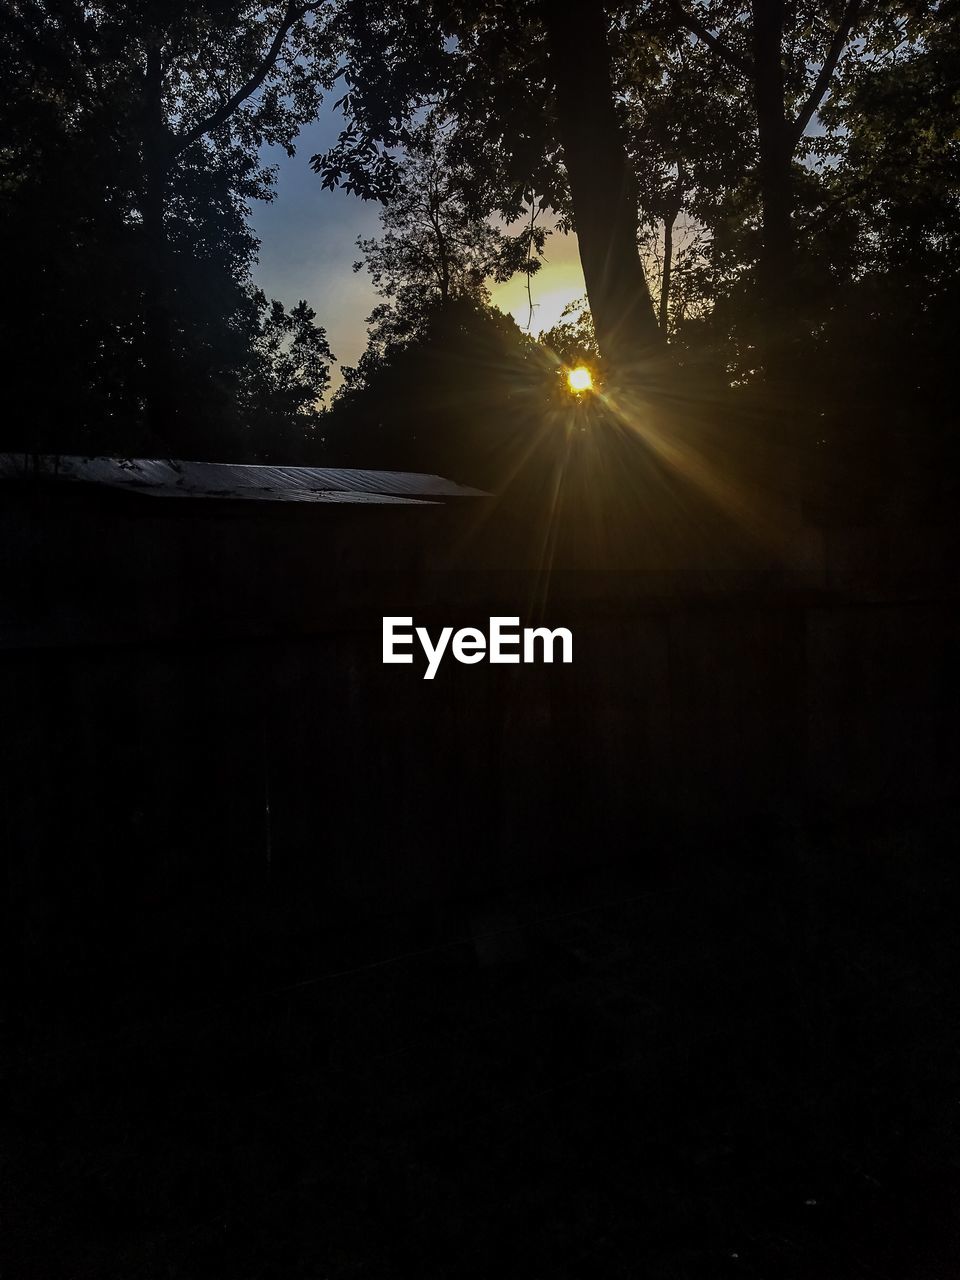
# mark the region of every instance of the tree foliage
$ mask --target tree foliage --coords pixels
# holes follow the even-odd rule
[[[290,380],[274,338],[279,303],[268,309],[249,279],[257,244],[245,221],[250,202],[271,197],[272,172],[259,157],[263,145],[280,145],[292,154],[301,123],[313,116],[333,73],[327,43],[325,6],[192,2],[80,5],[62,0],[42,6],[21,0],[4,8],[1,62],[11,93],[0,108],[6,140],[0,161],[0,218],[6,242],[17,246],[9,280],[19,305],[4,312],[2,342],[16,376],[6,431],[8,444],[41,443],[45,448],[250,454],[259,448],[246,409],[257,387],[271,386],[276,393],[258,405],[261,430],[301,413],[308,396],[276,392]],[[306,312],[300,307],[283,322],[299,347],[309,346],[313,354],[299,366],[312,402],[327,383],[323,332],[306,333]],[[54,381],[41,372],[53,360],[59,369]]]
[[[477,172],[463,159],[449,151],[450,125],[435,111],[408,134],[406,146],[381,215],[382,235],[357,240],[363,258],[353,265],[356,272],[365,267],[378,294],[383,298],[368,319],[369,345],[357,368],[345,371],[346,385],[354,388],[387,352],[417,338],[439,309],[454,301],[465,301],[482,311],[489,309],[491,282],[503,282],[520,271],[532,277],[539,269],[547,231],[532,220],[519,234],[510,235],[488,217],[491,198]]]
[[[1,12],[0,62],[10,89],[1,105],[0,222],[7,237],[9,294],[0,336],[12,371],[6,443],[272,457],[327,437],[345,451],[344,423],[361,424],[363,396],[379,407],[402,393],[425,411],[427,380],[443,400],[446,374],[476,340],[478,356],[464,384],[479,405],[484,353],[498,351],[511,372],[499,389],[516,407],[519,384],[534,386],[550,359],[601,358],[668,402],[734,405],[794,433],[782,467],[828,467],[848,486],[864,475],[949,474],[958,409],[955,385],[942,371],[950,357],[960,255],[958,156],[960,9],[951,0],[578,0],[562,10],[541,0],[422,0],[327,0],[319,5],[176,0],[175,4],[13,0]],[[317,415],[333,357],[307,303],[287,311],[254,289],[249,205],[273,194],[263,146],[294,150],[298,131],[337,82],[344,129],[334,146],[311,161],[322,182],[383,203],[382,232],[359,243],[380,301],[370,318],[370,343],[328,418]],[[489,307],[489,282],[538,269],[548,225],[577,230],[590,314],[566,319],[538,346],[499,326]],[[381,441],[389,457],[405,454],[392,427]],[[448,354],[430,364],[428,344]]]
[[[356,376],[344,385],[324,419],[324,456],[337,465],[382,467],[438,473],[468,484],[497,487],[505,481],[516,458],[521,457],[542,428],[545,399],[550,385],[552,365],[541,347],[504,314],[466,295],[444,301],[436,296],[424,303],[415,332],[385,343],[375,356],[367,352]]]

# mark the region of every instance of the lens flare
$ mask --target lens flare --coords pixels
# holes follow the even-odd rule
[[[579,366],[568,371],[567,378],[568,384],[571,391],[578,393],[592,389],[593,384],[591,372],[586,366]]]

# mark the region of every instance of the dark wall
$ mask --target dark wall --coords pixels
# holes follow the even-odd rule
[[[831,590],[757,571],[705,588],[688,575],[482,573],[430,568],[476,515],[461,509],[209,512],[148,499],[139,506],[46,507],[46,526],[8,507],[0,691],[9,999],[68,1002],[102,986],[135,1003],[152,982],[184,992],[289,972],[321,955],[329,937],[361,961],[382,922],[403,911],[446,919],[457,903],[502,894],[525,882],[625,860],[652,877],[662,877],[692,838],[761,858],[791,826],[877,806],[936,806],[949,800],[958,761],[955,603],[942,592]],[[573,666],[462,666],[448,658],[432,683],[422,680],[423,666],[382,666],[380,618],[392,611],[429,626],[484,624],[491,613],[520,614],[574,631]]]

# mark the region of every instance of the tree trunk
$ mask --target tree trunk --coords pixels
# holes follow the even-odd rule
[[[143,183],[142,208],[144,247],[144,397],[145,423],[153,444],[161,440],[171,442],[176,429],[173,387],[175,372],[172,347],[172,331],[168,292],[165,211],[168,165],[167,134],[162,105],[162,71],[159,44],[153,43],[148,50],[144,88]]]
[[[449,257],[446,238],[442,228],[439,198],[431,195],[428,198],[428,213],[436,236],[439,268],[438,279],[442,303],[445,307],[450,297],[451,287]]]
[[[775,379],[787,372],[792,313],[795,302],[795,248],[793,227],[792,148],[785,108],[782,51],[784,0],[753,0],[754,90],[758,130],[758,177],[762,222],[762,234],[758,271],[758,290],[764,339],[762,353],[767,374]]]
[[[663,265],[658,315],[659,326],[665,338],[668,332],[670,294],[672,281],[674,254],[674,227],[682,209],[685,185],[685,176],[681,165],[678,165],[678,173],[677,180],[666,206],[663,211],[664,237]]]
[[[664,239],[663,262],[658,320],[662,334],[667,334],[669,317],[669,297],[672,274],[673,248],[673,232],[677,214],[669,212],[664,220]]]
[[[547,33],[550,68],[555,88],[560,139],[570,185],[573,213],[585,283],[600,353],[611,366],[622,371],[664,350],[664,337],[658,325],[637,245],[638,220],[636,191],[613,100],[609,52],[606,35],[607,20],[602,0],[577,0],[566,7],[544,0],[541,12]]]

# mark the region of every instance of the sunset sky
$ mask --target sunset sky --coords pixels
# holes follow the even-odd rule
[[[304,297],[315,310],[340,365],[354,364],[366,345],[365,319],[378,299],[364,270],[355,274],[351,267],[359,255],[355,242],[358,235],[377,235],[380,206],[337,191],[322,190],[320,178],[310,170],[309,157],[334,143],[343,119],[327,107],[317,121],[302,132],[294,159],[275,149],[267,158],[278,166],[275,201],[253,206],[252,225],[261,242],[260,260],[254,277],[268,295],[291,305]],[[546,261],[533,282],[534,319],[531,331],[538,332],[556,323],[565,305],[585,292],[575,237],[555,235],[548,239]],[[520,276],[493,289],[493,301],[525,327],[529,316],[525,279]],[[333,388],[340,383],[339,371],[334,367]]]

